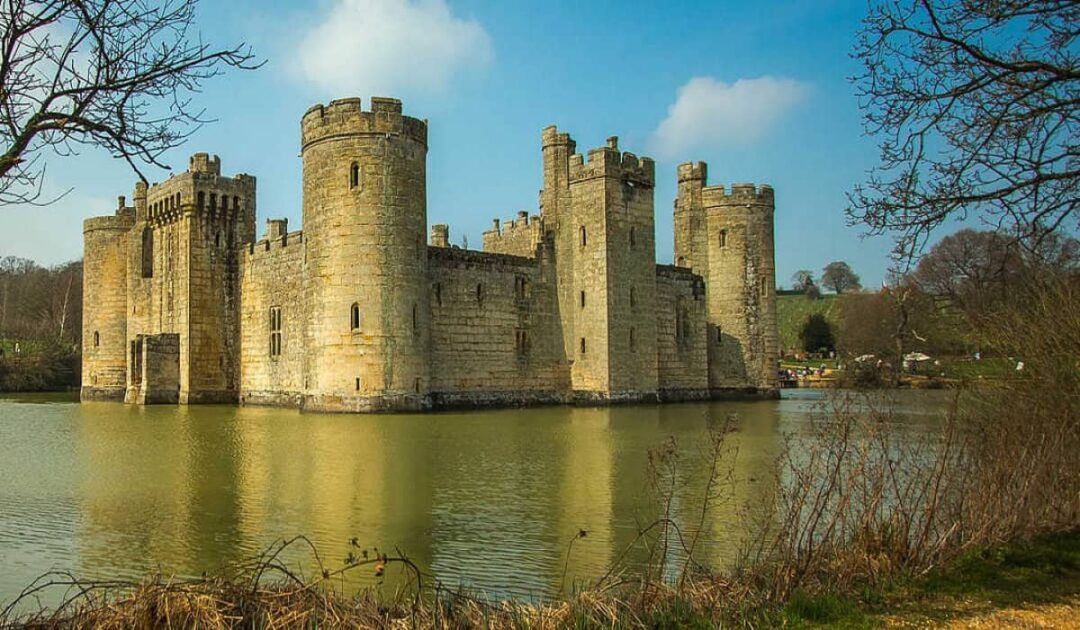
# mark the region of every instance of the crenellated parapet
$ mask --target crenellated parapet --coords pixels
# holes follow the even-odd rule
[[[407,137],[427,146],[427,121],[402,115],[402,102],[398,99],[378,97],[372,97],[370,111],[363,110],[361,99],[357,97],[333,100],[327,105],[318,104],[308,109],[301,120],[301,145],[303,149],[314,143],[344,135],[391,135]]]
[[[772,206],[774,202],[774,191],[770,185],[764,184],[759,186],[749,183],[733,184],[728,191],[722,186],[707,186],[702,189],[702,197],[703,205],[707,207],[716,206],[747,205],[765,205]]]
[[[240,226],[239,238],[246,241],[253,237],[255,211],[256,177],[242,173],[229,177],[221,176],[221,162],[219,156],[206,153],[195,153],[190,157],[188,171],[170,176],[166,181],[152,184],[143,191],[137,191],[136,208],[145,203],[145,219],[152,225],[165,225],[173,223],[185,216],[197,216],[213,222],[232,222]],[[141,192],[142,199],[137,198]]]
[[[491,229],[483,232],[483,250],[487,252],[500,253],[522,256],[533,256],[537,246],[543,238],[544,229],[542,216],[532,215],[523,210],[518,212],[515,219],[500,222],[498,218],[493,219]]]
[[[580,154],[572,154],[569,159],[569,177],[571,184],[598,178],[616,178],[637,185],[650,188],[655,187],[655,164],[652,158],[635,156],[632,152],[619,152],[617,136],[608,139],[607,146],[588,150],[587,160]]]

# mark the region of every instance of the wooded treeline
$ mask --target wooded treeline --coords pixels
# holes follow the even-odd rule
[[[43,267],[28,259],[8,256],[0,259],[0,391],[29,391],[58,390],[79,386],[82,310],[82,261],[77,261],[50,267]]]

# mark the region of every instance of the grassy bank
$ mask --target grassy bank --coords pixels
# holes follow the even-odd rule
[[[980,549],[924,576],[899,581],[886,586],[843,595],[796,593],[773,618],[775,624],[793,628],[831,628],[868,629],[886,627],[939,627],[962,622],[963,626],[998,627],[1006,616],[1016,616],[1019,610],[1029,617],[1048,616],[1041,627],[1067,627],[1063,621],[1080,628],[1080,531],[1043,535],[1033,540]]]
[[[886,627],[997,627],[1002,621],[1019,615],[1044,622],[1042,627],[1076,627],[1080,622],[1080,531],[1042,535],[1030,541],[981,548],[924,575],[839,593],[795,591],[783,601],[771,602],[748,589],[748,584],[732,578],[700,577],[666,586],[649,582],[582,591],[564,600],[543,604],[475,599],[466,593],[428,590],[418,597],[406,594],[390,597],[369,592],[344,597],[331,586],[343,570],[379,570],[396,562],[422,579],[420,571],[405,558],[372,558],[306,582],[265,557],[242,572],[187,581],[151,577],[136,585],[124,586],[117,583],[82,583],[81,593],[60,613],[0,619],[0,628],[317,628],[602,628],[606,627],[667,628],[759,627],[868,629]],[[264,574],[279,576],[270,584],[259,578]]]

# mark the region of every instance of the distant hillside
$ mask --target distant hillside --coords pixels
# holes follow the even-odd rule
[[[781,351],[793,349],[801,349],[799,344],[798,333],[807,317],[814,313],[822,313],[834,328],[834,335],[838,331],[840,315],[841,301],[840,295],[825,295],[815,300],[799,295],[777,295],[777,320]]]

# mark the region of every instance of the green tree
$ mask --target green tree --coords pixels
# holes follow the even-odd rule
[[[861,289],[860,278],[845,261],[835,261],[830,263],[824,268],[821,279],[822,285],[838,294],[842,294],[849,291]]]
[[[814,313],[807,316],[799,333],[799,338],[804,350],[808,352],[829,351],[834,349],[835,341],[831,325],[821,313]]]

